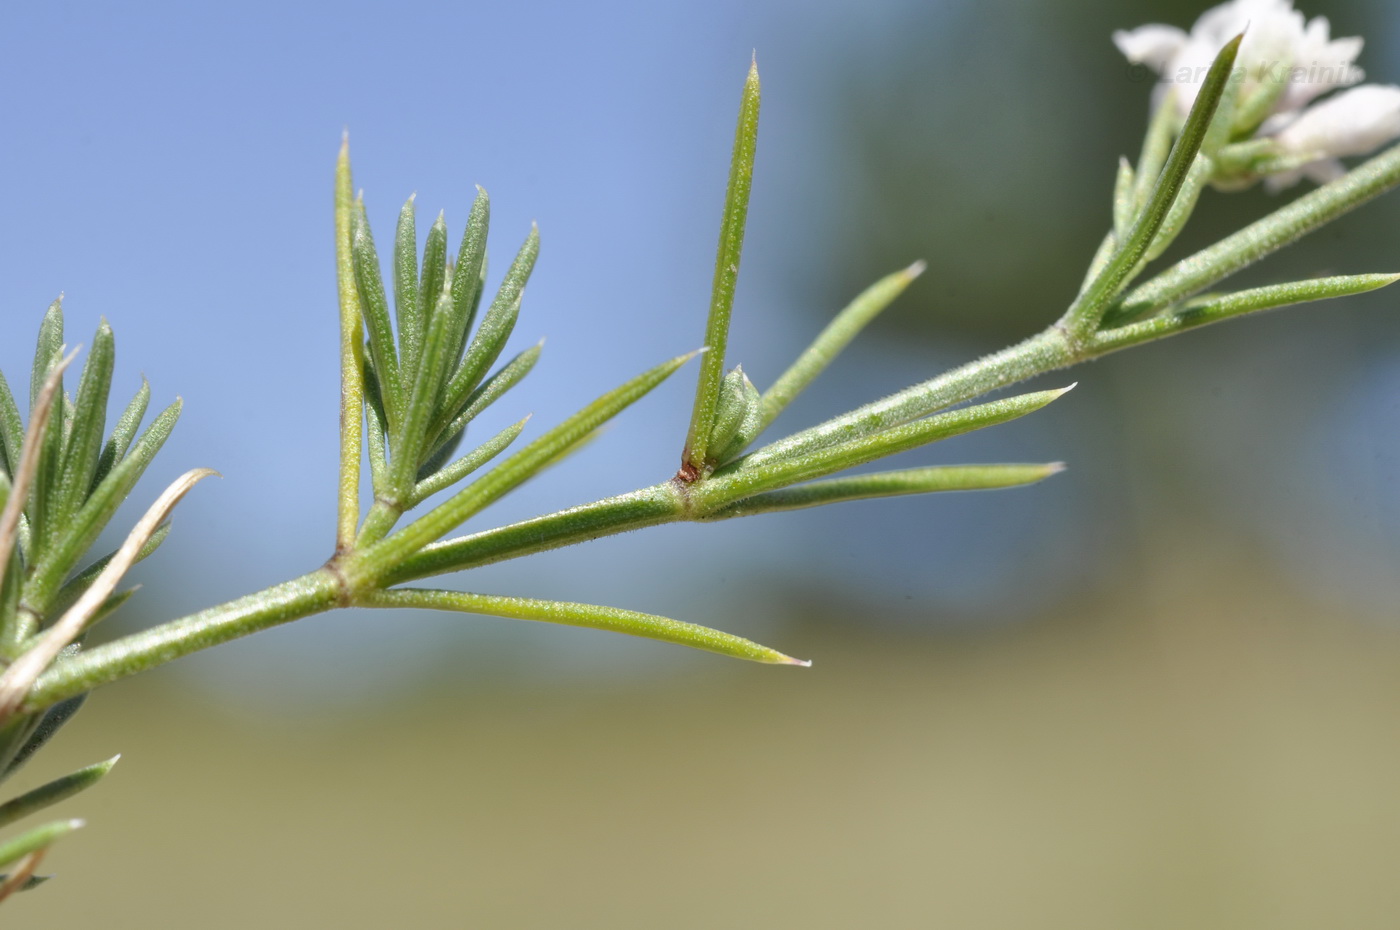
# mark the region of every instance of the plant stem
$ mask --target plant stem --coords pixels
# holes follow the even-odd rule
[[[37,680],[22,708],[25,713],[39,710],[95,688],[166,663],[189,654],[267,628],[340,606],[341,583],[330,569],[324,568],[226,603],[84,651],[53,666]]]
[[[21,709],[30,714],[87,691],[209,647],[295,619],[374,598],[378,589],[419,578],[477,567],[650,526],[722,516],[736,501],[722,497],[712,502],[681,480],[675,480],[498,528],[435,543],[382,561],[362,579],[348,579],[329,566],[259,592],[91,649],[56,664],[38,679]],[[775,443],[730,466],[747,469],[888,429],[990,391],[1086,360],[1280,302],[1281,297],[1312,299],[1384,286],[1397,278],[1375,275],[1293,285],[1228,296],[1215,303],[1186,309],[1177,314],[1099,333],[1088,343],[1076,347],[1058,324],[1018,344]],[[485,497],[494,500],[513,480],[507,480]],[[679,359],[648,374],[652,376],[677,364]]]

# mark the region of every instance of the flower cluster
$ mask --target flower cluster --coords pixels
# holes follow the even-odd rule
[[[1231,0],[1204,13],[1188,33],[1170,25],[1152,24],[1113,34],[1114,43],[1131,62],[1148,66],[1161,76],[1155,104],[1174,106],[1182,121],[1194,102],[1207,69],[1219,50],[1235,35],[1245,32],[1236,67],[1238,79],[1232,111],[1230,140],[1240,145],[1223,160],[1216,181],[1226,185],[1239,185],[1263,177],[1272,191],[1291,186],[1305,176],[1321,184],[1345,173],[1339,157],[1366,154],[1400,136],[1400,87],[1375,85],[1355,87],[1365,76],[1355,63],[1364,43],[1360,37],[1330,38],[1330,22],[1323,16],[1307,21],[1289,0]],[[1319,102],[1324,94],[1344,88],[1337,94]]]

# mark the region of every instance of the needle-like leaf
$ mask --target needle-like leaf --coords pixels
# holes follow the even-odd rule
[[[55,611],[66,610],[98,576],[117,553],[113,552],[98,559],[63,584],[51,609]],[[168,537],[171,529],[171,523],[165,523],[159,527],[137,553],[136,563],[143,561],[155,552]]]
[[[419,481],[407,501],[405,510],[415,506],[430,496],[455,484],[491,460],[511,445],[518,436],[530,418],[528,416],[507,427],[466,455],[436,471]]]
[[[436,301],[436,293],[420,297],[414,196],[409,197],[401,210],[396,231],[394,254],[394,297],[398,328],[402,379],[406,392],[411,393],[426,331],[427,312],[423,306],[423,300]]]
[[[542,351],[543,341],[523,351],[484,382],[466,399],[464,408],[431,440],[439,445],[454,439],[464,430],[467,424],[529,374],[538,360]]]
[[[919,261],[904,269],[884,277],[859,295],[831,321],[813,342],[761,397],[760,433],[812,382],[857,335],[868,324],[912,283],[925,269],[925,262]]]
[[[0,372],[0,469],[12,477],[19,463],[23,441],[24,427],[19,408],[4,376]]]
[[[461,242],[453,272],[452,287],[454,314],[455,349],[450,355],[454,369],[459,363],[483,291],[490,209],[486,191],[478,186]]]
[[[525,285],[531,273],[539,251],[538,228],[533,228],[515,258],[490,307],[470,343],[461,362],[443,393],[439,414],[430,431],[438,437],[460,410],[468,397],[500,355],[515,326]]]
[[[143,376],[141,387],[118,419],[112,433],[103,449],[93,477],[92,486],[94,487],[104,479],[114,465],[124,457],[138,433],[149,403],[151,393],[148,381]]]
[[[848,501],[949,491],[987,490],[1032,484],[1064,470],[1062,462],[1037,465],[938,466],[890,471],[818,481],[760,494],[741,500],[707,516],[707,520],[720,520],[765,513],[794,510]]]
[[[682,474],[692,481],[701,477],[712,464],[708,460],[708,445],[714,422],[715,410],[723,376],[729,328],[743,245],[756,149],[761,90],[755,59],[748,72],[743,90],[723,211],[705,340],[707,353],[702,360],[692,414],[684,452]]]
[[[71,819],[48,823],[27,832],[16,838],[0,844],[0,867],[8,865],[30,854],[48,847],[58,839],[71,832],[86,825],[82,820]]]
[[[391,319],[377,254],[362,200],[356,203],[355,221],[352,228],[352,250],[357,291],[364,318],[369,354],[379,381],[380,394],[391,434],[398,423],[403,403],[403,393]]]
[[[596,605],[436,590],[409,588],[376,592],[365,600],[364,606],[391,608],[417,608],[472,613],[598,629],[688,646],[732,657],[769,664],[809,666],[811,662],[796,659],[746,639],[714,629],[650,614]]]
[[[755,494],[826,475],[964,433],[1009,421],[1038,410],[1072,389],[1071,385],[1062,389],[1030,393],[963,408],[920,420],[847,442],[821,448],[809,453],[758,465],[746,465],[746,459],[741,459],[717,472],[706,482],[692,490],[692,498],[699,512],[709,513]]]
[[[0,805],[0,828],[7,827],[25,817],[58,803],[83,791],[95,784],[108,774],[121,756],[115,756],[110,759],[81,769],[34,789]]]
[[[142,434],[131,450],[91,493],[87,500],[64,529],[63,535],[51,549],[45,552],[34,568],[25,590],[26,603],[42,614],[56,595],[62,583],[111,519],[173,430],[182,408],[182,401],[178,400],[163,411]]]
[[[46,371],[45,379],[40,383],[32,405],[30,421],[24,440],[20,460],[11,480],[11,486],[4,505],[0,510],[0,582],[4,581],[10,569],[21,515],[41,457],[42,437],[48,434],[48,426],[53,417],[62,383],[62,374],[75,356],[70,354]],[[6,618],[11,624],[0,632],[0,649],[7,649],[25,635],[17,615]]]
[[[57,489],[56,517],[65,522],[73,516],[91,491],[102,448],[106,412],[115,358],[115,347],[111,329],[104,318],[100,324],[86,359],[80,378],[74,416],[63,450],[60,482]]]
[[[1099,352],[1113,351],[1194,328],[1255,312],[1301,303],[1359,294],[1390,285],[1400,279],[1400,274],[1367,274],[1316,279],[1251,289],[1224,295],[1205,296],[1191,302],[1179,309],[1098,333],[1092,343]]]

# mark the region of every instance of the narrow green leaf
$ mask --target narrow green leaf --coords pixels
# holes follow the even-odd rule
[[[938,466],[891,471],[818,481],[760,494],[738,501],[707,516],[706,520],[720,520],[766,513],[794,510],[848,501],[949,491],[988,490],[1032,484],[1063,470],[1062,462],[1039,465]]]
[[[1366,274],[1324,278],[1263,287],[1217,296],[1205,296],[1189,303],[1180,309],[1099,333],[1092,344],[1095,356],[1245,314],[1306,302],[1353,295],[1381,288],[1400,280],[1400,274]]]
[[[809,666],[811,662],[796,659],[746,639],[714,629],[649,614],[596,605],[425,589],[395,589],[373,593],[364,605],[372,607],[433,609],[488,615],[603,630],[683,645],[732,657],[769,664]]]
[[[390,432],[397,426],[403,401],[403,394],[391,320],[377,254],[362,200],[358,204],[352,231],[352,246],[357,288],[368,337],[369,354],[379,380],[381,396]]]
[[[1118,172],[1116,179],[1113,201],[1114,236],[1120,241],[1126,236],[1137,215],[1136,188],[1136,178],[1133,168],[1126,158],[1120,158]]]
[[[456,347],[451,357],[454,368],[460,361],[484,288],[486,248],[489,225],[489,199],[485,190],[479,186],[468,218],[454,268],[452,286],[455,325]]]
[[[1177,108],[1175,100],[1175,89],[1171,87],[1158,103],[1150,122],[1137,165],[1135,184],[1135,216],[1147,202],[1168,158],[1177,127]]]
[[[30,890],[50,880],[54,876],[48,875],[30,875],[16,891],[21,892]],[[9,877],[8,873],[0,873],[0,885],[8,881]]]
[[[542,351],[543,341],[523,351],[484,382],[466,399],[464,408],[453,417],[450,410],[444,409],[439,421],[428,431],[433,443],[439,446],[461,434],[467,424],[522,380],[535,366]]]
[[[23,442],[24,426],[17,403],[2,372],[0,375],[0,468],[9,476],[13,476],[20,460]]]
[[[88,619],[83,628],[83,634],[99,623],[112,615],[128,602],[140,589],[140,584],[131,588],[116,592],[103,601]],[[39,633],[26,640],[26,645],[37,643]]]
[[[698,514],[709,513],[760,492],[772,490],[883,458],[936,441],[1009,421],[1038,410],[1072,389],[1072,385],[1066,388],[1025,394],[959,409],[920,420],[847,442],[821,448],[806,454],[746,467],[746,457],[714,473],[710,480],[692,489],[692,501]]]
[[[498,455],[514,442],[530,418],[528,416],[501,431],[471,452],[450,464],[435,471],[418,482],[405,505],[405,509],[410,509],[430,496],[458,482]]]
[[[1128,294],[1104,316],[1105,326],[1114,326],[1160,310],[1215,284],[1252,263],[1294,242],[1316,229],[1400,185],[1400,145],[1368,161],[1342,177],[1302,196],[1260,220],[1209,247],[1186,258]]]
[[[31,415],[42,390],[45,379],[49,371],[61,358],[64,340],[64,328],[61,296],[49,306],[41,323],[31,372],[30,393],[30,407]]]
[[[115,358],[115,349],[112,330],[104,318],[99,326],[80,377],[74,417],[65,445],[58,494],[58,514],[60,520],[67,520],[77,511],[92,488],[103,444],[106,412]]]
[[[381,576],[427,544],[440,537],[526,481],[559,455],[652,390],[697,353],[691,353],[670,360],[643,373],[597,399],[529,444],[423,517],[373,546],[341,568],[347,574],[362,570],[375,577]]]
[[[97,577],[116,553],[112,552],[96,560],[66,582],[60,590],[51,609],[52,613],[60,613],[68,608]],[[140,549],[136,558],[137,563],[143,561],[155,552],[168,537],[171,529],[171,524],[167,523],[162,525]]]
[[[1211,158],[1203,153],[1197,157],[1172,203],[1155,237],[1140,262],[1138,270],[1164,253],[1177,238],[1197,205],[1200,195],[1211,178],[1214,168]]]
[[[0,554],[7,561],[0,571],[0,654],[14,652],[13,645],[18,641],[19,609],[23,580],[23,564],[21,560],[22,547],[12,545],[7,552]],[[0,512],[5,508],[12,490],[8,477],[0,474]]]
[[[142,434],[128,454],[95,489],[63,531],[63,535],[50,551],[46,552],[35,567],[25,590],[25,602],[42,614],[52,602],[65,578],[111,519],[173,430],[181,411],[182,401],[178,400],[159,414]]]
[[[429,231],[425,245],[419,294],[421,308],[425,319],[432,313],[436,312],[436,295],[440,294],[447,282],[447,261],[448,237],[444,214],[440,212]]]
[[[469,395],[477,386],[501,353],[515,326],[525,285],[531,273],[539,251],[538,230],[534,226],[512,264],[493,301],[443,394],[441,410],[454,412],[447,415],[448,421],[459,411]]]
[[[41,786],[0,805],[0,828],[7,827],[21,819],[73,796],[94,785],[109,773],[121,756],[115,756],[110,759],[81,769]]]
[[[756,60],[751,65],[744,85],[723,211],[705,340],[707,354],[702,358],[693,411],[683,457],[683,472],[692,480],[699,478],[713,465],[708,459],[708,440],[713,428],[714,413],[724,369],[731,315],[741,258],[756,149],[761,90]]]
[[[148,407],[151,393],[148,381],[143,376],[141,387],[122,413],[104,447],[93,477],[92,488],[104,479],[114,465],[123,458],[137,434]]]
[[[60,509],[59,486],[61,475],[63,442],[66,430],[64,395],[60,379],[52,413],[46,421],[39,447],[40,451],[31,485],[27,513],[30,519],[33,547],[25,556],[37,561],[54,542],[63,525]]]
[[[0,780],[8,778],[20,770],[27,761],[40,749],[81,709],[87,698],[87,693],[83,692],[54,704],[42,712],[19,749],[8,762],[0,766]]]
[[[17,760],[24,750],[31,742],[38,730],[42,719],[35,714],[9,716],[0,726],[0,771],[4,771],[6,778],[18,766]]]
[[[391,484],[395,498],[402,499],[411,493],[419,466],[425,458],[429,438],[428,427],[436,411],[436,404],[444,385],[451,343],[447,328],[452,319],[450,290],[442,289],[421,348],[423,352],[419,369],[415,371],[409,401],[406,405],[397,440],[391,444]]]
[[[435,301],[437,293],[420,297],[414,195],[408,198],[400,212],[396,233],[394,255],[394,296],[398,327],[402,378],[406,392],[411,393],[426,331],[427,312],[423,306],[424,301]]]
[[[36,499],[42,499],[48,491],[36,492],[35,488],[43,478],[45,452],[52,454],[50,438],[56,434],[51,428],[56,417],[63,373],[76,355],[70,352],[47,370],[37,395],[31,398],[31,416],[22,441],[20,460],[13,475],[12,485],[5,504],[0,510],[0,574],[7,574],[12,552],[17,542],[23,549],[25,563],[31,562],[37,558],[42,538],[30,527],[26,517],[26,505],[33,511]],[[0,631],[0,649],[6,649],[14,644],[22,633],[22,620],[16,616],[14,626]]]
[[[1088,333],[1097,329],[1105,308],[1132,276],[1160,230],[1206,138],[1217,108],[1229,84],[1241,39],[1241,33],[1223,47],[1209,70],[1181,133],[1176,142],[1152,194],[1126,237],[1091,285],[1079,295],[1064,316],[1063,323],[1074,333]]]
[[[32,853],[47,847],[63,836],[85,825],[82,820],[72,819],[52,822],[33,829],[16,838],[0,844],[0,867],[10,864]]]
[[[925,262],[919,261],[905,269],[886,276],[865,290],[837,315],[811,344],[761,397],[760,434],[834,359],[867,325],[911,284],[926,268]]]
[[[387,437],[388,425],[378,379],[372,363],[366,360],[365,385],[366,438],[371,471],[372,484],[376,491],[388,490],[390,481],[387,453]]]

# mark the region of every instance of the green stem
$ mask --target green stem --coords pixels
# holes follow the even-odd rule
[[[634,530],[679,521],[686,518],[686,494],[679,482],[668,482],[512,524],[433,544],[406,559],[390,572],[384,582],[385,586],[507,560]]]
[[[248,596],[86,650],[69,659],[60,661],[39,677],[23,707],[25,713],[37,711],[100,686],[158,666],[197,651],[241,637],[257,631],[340,606],[342,585],[332,570],[324,568]]]

